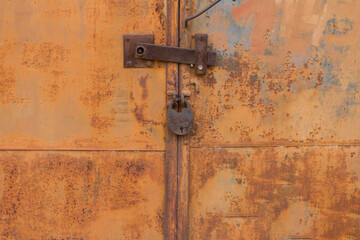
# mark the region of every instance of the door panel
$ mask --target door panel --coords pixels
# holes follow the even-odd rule
[[[222,149],[205,148],[191,149],[190,180],[190,239],[318,239],[358,239],[360,232],[360,147],[286,147]]]
[[[1,0],[0,23],[0,140],[2,149],[43,148],[70,149],[123,149],[132,150],[149,149],[164,150],[164,126],[165,120],[164,109],[166,78],[165,65],[156,63],[153,69],[123,69],[123,34],[154,34],[156,44],[166,44],[166,7],[164,1],[129,1],[71,0],[11,1]]]
[[[153,68],[133,69],[123,67],[123,34],[154,34],[156,44],[165,45],[167,40],[167,1],[149,0],[116,1],[110,0],[16,0],[12,1],[0,0],[0,151],[0,239],[164,239],[165,223],[165,128],[166,99],[165,95],[167,80],[166,64],[156,62]],[[167,157],[176,163],[176,158]]]
[[[195,43],[190,37],[200,33],[207,34],[210,48],[217,53],[216,66],[209,67],[205,76],[196,75],[190,67],[182,67],[181,86],[192,93],[190,98],[198,127],[188,143],[186,139],[181,150],[190,152],[189,179],[189,239],[255,239],[259,240],[302,239],[359,239],[360,211],[360,160],[359,156],[360,136],[360,73],[359,68],[360,30],[360,1],[284,0],[240,0],[236,1],[222,1],[204,14],[190,21],[189,28],[181,27],[182,43],[188,47]],[[188,17],[215,1],[183,0],[181,24]]]
[[[197,90],[191,98],[195,109],[196,118],[202,127],[192,139],[193,146],[227,146],[262,145],[334,144],[360,144],[360,128],[358,122],[360,117],[359,70],[360,30],[359,1],[284,1],[272,0],[268,1],[248,0],[246,1],[222,1],[215,7],[202,16],[191,21],[191,34],[206,32],[209,36],[209,43],[218,54],[217,66],[210,69],[205,77],[195,76],[191,70],[191,76],[184,83],[190,89],[195,82]],[[199,10],[208,5],[209,1],[193,1],[193,9]]]
[[[158,152],[69,152],[65,151],[57,152],[38,151],[30,152],[20,152],[2,151],[0,155],[0,212],[1,216],[0,225],[1,239],[163,239],[164,235],[164,194],[165,188],[164,153]]]

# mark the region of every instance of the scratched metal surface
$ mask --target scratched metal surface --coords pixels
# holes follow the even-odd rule
[[[152,0],[148,1],[136,0],[131,1],[93,0],[0,0],[0,144],[2,149],[15,148],[97,149],[151,149],[164,150],[164,124],[165,120],[164,109],[166,79],[165,64],[158,64],[152,69],[123,69],[123,48],[122,35],[131,33],[142,34],[155,34],[155,43],[165,45],[166,31],[165,1]]]
[[[164,239],[164,221],[165,179],[164,158],[164,153],[158,152],[71,152],[63,151],[57,152],[37,151],[25,152],[1,151],[0,156],[0,233],[1,239],[145,239]]]
[[[192,138],[193,146],[220,146],[297,144],[360,144],[360,134],[360,63],[360,0],[306,0],[302,1],[290,0],[241,0],[237,1],[223,1],[202,16],[190,22],[192,34],[205,33],[209,34],[209,43],[218,54],[218,66],[210,69],[205,78],[200,78],[191,73],[185,82],[193,93],[195,83],[199,91],[191,96],[197,120],[201,125],[197,134]],[[210,1],[194,1],[191,9],[203,9]]]
[[[191,150],[190,173],[190,239],[242,239],[246,240],[255,239],[268,239],[272,240],[289,239],[333,239],[354,240],[360,238],[360,147],[314,147],[286,147],[222,149],[199,148]]]

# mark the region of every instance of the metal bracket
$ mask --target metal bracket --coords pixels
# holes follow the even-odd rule
[[[124,68],[138,68],[153,67],[153,62],[151,61],[147,61],[143,59],[137,58],[135,52],[136,54],[137,43],[154,43],[154,35],[125,35],[123,36],[124,48]]]
[[[215,52],[207,52],[207,41],[208,37],[207,34],[195,34],[195,49],[191,49],[176,47],[157,45],[153,44],[154,40],[154,35],[124,35],[124,68],[135,68],[152,67],[154,60],[169,62],[182,63],[193,65],[195,65],[195,70],[196,74],[206,74],[208,64],[209,65],[214,65],[216,56]]]

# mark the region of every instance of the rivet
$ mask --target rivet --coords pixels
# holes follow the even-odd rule
[[[127,63],[127,67],[128,66],[132,65],[132,61],[128,61]]]
[[[152,66],[152,62],[151,61],[147,61],[146,64],[149,68],[150,67]]]
[[[190,64],[190,67],[194,67],[194,64]]]
[[[203,70],[203,66],[201,65],[199,65],[198,68],[199,70]]]

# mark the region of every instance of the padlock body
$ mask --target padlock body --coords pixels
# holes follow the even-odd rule
[[[193,113],[189,106],[182,110],[184,111],[178,112],[170,107],[168,111],[167,117],[168,119],[168,125],[170,129],[174,134],[179,135],[184,135],[188,134],[191,130],[193,125]]]

